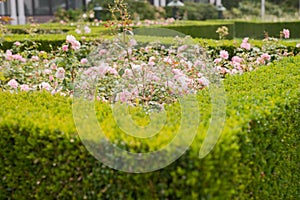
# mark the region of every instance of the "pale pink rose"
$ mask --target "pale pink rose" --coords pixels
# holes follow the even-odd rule
[[[23,84],[20,86],[21,90],[22,91],[26,91],[26,92],[30,90],[29,86],[27,84]]]
[[[287,29],[283,29],[283,34],[285,39],[288,39],[290,36],[290,31]]]
[[[71,43],[71,44],[76,41],[77,41],[75,37],[72,35],[67,35],[66,40],[67,43]]]
[[[184,73],[179,69],[172,69],[172,71],[174,74],[175,75],[180,76],[184,76]]]
[[[248,43],[243,43],[239,46],[242,48],[247,49],[245,50],[250,50],[251,49],[251,45]]]
[[[131,64],[132,70],[139,71],[143,70],[142,69],[141,65]]]
[[[154,61],[156,58],[153,56],[152,55],[149,59],[149,61]]]
[[[56,78],[60,79],[64,79],[65,77],[65,72],[64,68],[61,67],[57,69],[56,74],[55,73]]]
[[[9,50],[7,50],[5,56],[6,60],[12,60],[13,56],[12,58],[13,55],[11,51]]]
[[[244,38],[241,45],[239,46],[242,48],[247,49],[245,50],[250,50],[251,48],[250,42],[249,44],[248,42],[249,38],[247,37],[245,38]]]
[[[83,65],[88,63],[88,60],[86,58],[82,58],[80,62],[82,65],[83,63]]]
[[[74,41],[76,42],[72,43],[72,49],[77,50],[79,50],[81,46],[80,42],[78,41]]]
[[[75,37],[71,35],[68,35],[66,38],[66,42],[71,44],[72,48],[72,49],[76,50],[80,49],[81,44],[79,43],[81,42],[77,41]]]
[[[91,29],[87,26],[84,27],[84,32],[87,34],[91,33]]]
[[[8,85],[14,89],[17,89],[18,87],[18,83],[15,79],[11,79],[8,83]]]
[[[131,47],[137,45],[137,44],[136,40],[132,39],[130,39],[129,44]]]
[[[15,60],[17,60],[21,61],[23,57],[21,55],[17,54],[13,55],[12,54],[12,58]]]
[[[188,47],[188,45],[181,45],[183,46],[178,47],[178,52],[180,52],[185,51]]]
[[[132,77],[133,75],[133,73],[131,69],[125,69],[123,76],[124,78],[125,76]]]
[[[214,61],[214,63],[218,64],[219,63],[223,60],[220,58],[216,58]]]
[[[117,93],[117,97],[116,100],[119,101],[123,102],[124,103],[128,101],[131,95],[131,93],[126,90],[124,90],[118,94]]]
[[[51,88],[50,84],[46,82],[42,82],[41,85],[41,89],[46,89],[44,90],[50,91],[51,89]]]
[[[63,45],[62,48],[63,51],[68,51],[68,45]]]
[[[233,58],[232,56],[232,61],[238,63],[240,63],[244,60],[242,58],[238,56],[234,56]]]
[[[52,95],[55,95],[57,92],[54,88],[51,92]]]
[[[49,69],[45,69],[44,72],[46,74],[51,74],[52,71]]]
[[[265,53],[261,55],[261,57],[262,59],[270,61],[271,57],[268,53]]]
[[[35,61],[39,61],[39,57],[37,56],[33,56],[32,55],[31,60]]]
[[[77,29],[74,31],[78,34],[81,34],[82,33],[81,30]]]
[[[17,41],[17,42],[14,43],[15,46],[20,46],[21,44],[21,43]]]
[[[168,56],[164,58],[163,61],[169,64],[170,64],[174,63],[172,62],[172,58],[169,56]]]
[[[99,52],[100,55],[105,55],[107,52],[107,50],[105,49],[101,49]]]
[[[52,70],[56,70],[57,69],[57,65],[54,63],[52,63],[50,67]]]
[[[118,75],[118,73],[115,69],[110,67],[108,70],[109,73],[113,75]]]
[[[86,40],[86,37],[84,36],[81,37],[82,40]]]
[[[300,43],[296,44],[296,47],[299,48],[300,48]]]
[[[51,74],[49,77],[49,80],[50,82],[54,80],[54,78]]]
[[[221,50],[220,53],[220,57],[224,59],[228,59],[229,57],[229,55],[227,51],[225,50]]]
[[[208,78],[202,77],[198,79],[199,84],[203,85],[204,86],[208,86],[209,84],[209,80],[207,79]]]
[[[151,81],[153,81],[157,82],[161,80],[160,77],[159,77],[154,74],[153,74],[149,75],[150,82]]]
[[[249,37],[247,37],[243,39],[242,43],[248,43]]]

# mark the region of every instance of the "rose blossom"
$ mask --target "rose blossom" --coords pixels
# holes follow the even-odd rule
[[[56,74],[55,73],[56,78],[60,79],[64,79],[65,77],[65,72],[64,68],[60,67],[59,69],[58,67]]]
[[[68,45],[63,45],[62,48],[63,51],[68,51]]]
[[[77,41],[75,37],[71,35],[68,35],[66,38],[66,42],[71,44],[72,48],[72,49],[76,50],[80,49],[81,44],[79,43],[81,42]]]
[[[84,32],[87,34],[91,33],[91,29],[87,26],[84,27]]]
[[[261,58],[265,60],[268,60],[268,62],[271,58],[271,56],[267,53],[265,53],[261,55]]]
[[[290,31],[287,29],[283,29],[283,34],[285,39],[288,39],[290,36]]]
[[[241,45],[239,46],[242,48],[247,49],[245,50],[250,50],[251,48],[250,42],[249,44],[248,42],[249,38],[247,37],[245,38],[244,38]]]
[[[20,86],[22,92],[23,91],[29,91],[30,89],[28,85],[27,84],[23,84]]]
[[[51,88],[50,84],[46,82],[42,82],[41,85],[41,89],[46,89],[44,90],[50,91],[51,89]]]
[[[39,57],[37,56],[33,56],[30,58],[34,61],[39,61]]]
[[[15,89],[19,88],[18,87],[18,83],[15,79],[11,79],[8,83],[9,86]]]
[[[244,60],[242,58],[238,56],[234,56],[233,58],[232,56],[232,61],[238,63],[240,63]]]
[[[88,60],[86,58],[82,58],[80,62],[82,65],[83,63],[83,65],[88,63]]]
[[[22,44],[18,41],[17,40],[14,44],[14,45],[19,46]]]
[[[221,50],[220,53],[220,57],[224,59],[228,59],[229,57],[229,55],[227,51],[225,50]]]

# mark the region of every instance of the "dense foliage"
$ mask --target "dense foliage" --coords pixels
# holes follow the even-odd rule
[[[300,118],[299,111],[300,57],[285,59],[278,63],[266,66],[254,72],[238,76],[229,77],[224,81],[227,94],[227,117],[225,127],[221,139],[212,152],[202,160],[198,158],[199,147],[207,129],[210,115],[209,91],[202,91],[199,95],[200,110],[202,117],[202,121],[199,127],[199,135],[190,149],[183,157],[167,168],[155,172],[144,174],[129,174],[115,171],[104,166],[92,157],[80,142],[72,118],[71,99],[57,95],[53,96],[47,93],[40,92],[12,94],[8,92],[1,92],[0,125],[1,135],[0,144],[1,150],[0,195],[1,199],[46,199],[50,198],[61,199],[77,198],[82,199],[160,199],[165,198],[208,199],[296,199],[299,195],[299,142]],[[98,102],[96,106],[97,114],[101,124],[107,132],[108,136],[119,145],[124,145],[113,134],[117,132],[108,104]],[[174,104],[167,109],[170,119],[175,121],[178,105]],[[129,143],[132,148],[147,149],[147,141],[143,146],[139,141],[129,139]],[[164,129],[167,133],[173,129],[171,124]],[[141,122],[147,119],[138,117]]]

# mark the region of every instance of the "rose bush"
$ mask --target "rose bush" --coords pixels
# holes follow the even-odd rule
[[[234,56],[230,57],[227,51],[221,50],[218,56],[211,58],[207,57],[206,50],[197,45],[189,43],[190,38],[176,38],[172,46],[154,43],[150,43],[145,46],[141,45],[130,35],[122,43],[118,37],[113,41],[109,40],[98,43],[79,42],[73,35],[67,35],[65,44],[56,50],[49,53],[37,50],[38,44],[34,43],[28,48],[25,43],[16,42],[12,49],[0,53],[1,58],[0,67],[0,86],[2,90],[9,90],[13,92],[45,90],[54,94],[58,93],[62,95],[73,96],[74,80],[82,76],[86,81],[81,82],[87,84],[87,80],[97,82],[97,90],[96,99],[112,103],[119,101],[135,105],[141,104],[147,107],[163,107],[163,104],[173,102],[180,96],[187,94],[193,94],[210,85],[209,74],[216,70],[223,78],[228,74],[239,74],[257,69],[261,66],[285,57],[294,55],[284,46],[279,44],[277,38],[266,38],[261,48],[252,46],[248,38],[244,38],[239,47],[234,50]],[[281,32],[286,39],[290,35],[289,30],[285,29]]]

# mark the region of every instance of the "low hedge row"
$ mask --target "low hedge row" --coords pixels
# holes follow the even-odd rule
[[[8,92],[0,92],[0,150],[0,199],[7,199],[295,199],[299,198],[300,173],[299,169],[300,115],[299,89],[300,79],[300,57],[285,59],[278,63],[263,67],[257,71],[238,76],[227,77],[224,82],[227,100],[226,114],[227,118],[221,137],[212,152],[202,160],[198,158],[199,149],[209,125],[209,120],[211,113],[210,96],[207,90],[201,91],[198,96],[202,121],[199,126],[198,135],[191,147],[181,158],[166,168],[154,172],[143,174],[130,174],[113,170],[103,165],[87,152],[77,135],[72,116],[72,100],[61,96],[52,96],[47,93],[26,93],[12,94]],[[109,137],[121,145],[122,136],[118,135],[122,133],[115,124],[108,105],[103,103],[96,103],[97,116]],[[175,123],[178,118],[178,104],[166,108],[170,121],[163,130],[162,140],[169,137],[179,124]],[[149,142],[131,140],[134,147],[141,146],[143,151],[147,151]],[[144,117],[140,121],[147,121]]]
[[[219,35],[216,33],[217,29],[221,26],[225,26],[227,27],[229,31],[229,35],[226,36],[226,38],[231,39],[235,38],[234,37],[234,24],[218,24],[214,25],[192,25],[172,26],[168,26],[164,28],[166,28],[174,30],[185,34],[195,38],[202,38],[215,39],[219,39]]]
[[[263,22],[265,23],[257,22],[236,22],[234,23],[235,29],[235,37],[240,38],[249,37],[256,39],[263,39],[265,36],[265,31],[269,36],[279,38],[280,36],[280,32],[284,29],[289,29],[291,33],[289,38],[300,38],[300,21],[295,21],[297,22],[272,22],[274,23],[268,22]]]
[[[218,39],[218,34],[217,36],[216,30],[221,26],[227,26],[229,30],[229,34],[226,38],[228,39],[237,38],[251,37],[253,39],[263,39],[266,32],[269,36],[279,38],[280,36],[280,32],[284,29],[289,29],[291,33],[289,38],[300,38],[300,21],[290,22],[257,22],[229,21],[228,23],[224,23],[208,25],[202,24],[192,24],[184,25],[186,24],[177,25],[173,25],[166,27],[180,32],[189,35],[193,37],[214,39]]]

